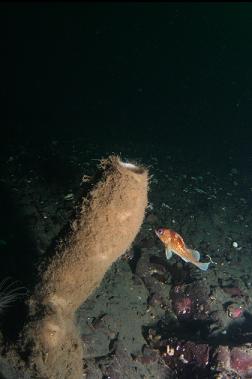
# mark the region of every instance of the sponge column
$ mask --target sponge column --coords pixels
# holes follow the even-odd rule
[[[148,173],[146,169],[130,163],[123,163],[118,156],[111,156],[100,161],[100,179],[92,188],[89,194],[81,200],[76,217],[71,224],[69,233],[59,244],[54,255],[46,265],[41,266],[39,281],[29,302],[30,312],[30,317],[23,331],[21,341],[23,353],[26,345],[29,350],[32,371],[32,377],[40,377],[54,379],[77,379],[82,377],[83,353],[83,344],[80,340],[74,321],[74,314],[77,309],[100,283],[106,272],[114,261],[126,251],[132,243],[142,224],[147,204],[148,178]]]
[[[112,156],[100,162],[103,170],[103,175],[101,179],[91,192],[88,198],[83,199],[78,217],[72,224],[71,233],[66,242],[61,244],[56,255],[43,275],[39,291],[46,301],[62,307],[70,312],[76,310],[79,306],[92,292],[97,286],[112,263],[129,248],[137,233],[142,223],[147,202],[147,170],[129,163],[123,163],[118,157]]]

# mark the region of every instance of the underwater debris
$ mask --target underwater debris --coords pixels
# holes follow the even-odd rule
[[[74,194],[72,193],[68,193],[68,194],[64,196],[64,200],[69,201],[74,199]]]

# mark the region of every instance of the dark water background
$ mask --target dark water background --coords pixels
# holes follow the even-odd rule
[[[252,104],[252,7],[250,3],[208,4],[143,3],[105,4],[93,3],[17,4],[11,3],[1,4],[1,57],[2,73],[1,84],[2,110],[1,115],[2,145],[18,143],[23,140],[30,140],[35,144],[41,144],[53,138],[61,139],[86,137],[110,146],[111,141],[140,142],[144,145],[155,141],[157,150],[161,144],[166,149],[179,146],[186,152],[193,153],[216,164],[226,158],[231,148],[244,166],[250,151]]]

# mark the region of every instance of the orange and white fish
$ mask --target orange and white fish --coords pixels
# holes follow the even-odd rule
[[[179,234],[174,231],[170,229],[164,228],[160,228],[155,231],[156,234],[163,243],[165,247],[166,258],[170,260],[172,253],[176,254],[186,262],[190,262],[195,265],[202,270],[206,271],[211,261],[206,263],[199,262],[200,258],[200,253],[196,250],[189,249],[185,244],[184,240]]]

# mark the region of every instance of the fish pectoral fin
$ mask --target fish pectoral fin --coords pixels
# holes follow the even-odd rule
[[[191,249],[190,251],[193,256],[194,257],[196,261],[200,261],[200,254],[197,250],[193,250]]]
[[[166,247],[165,252],[167,260],[169,260],[172,256],[172,251],[167,248]]]

